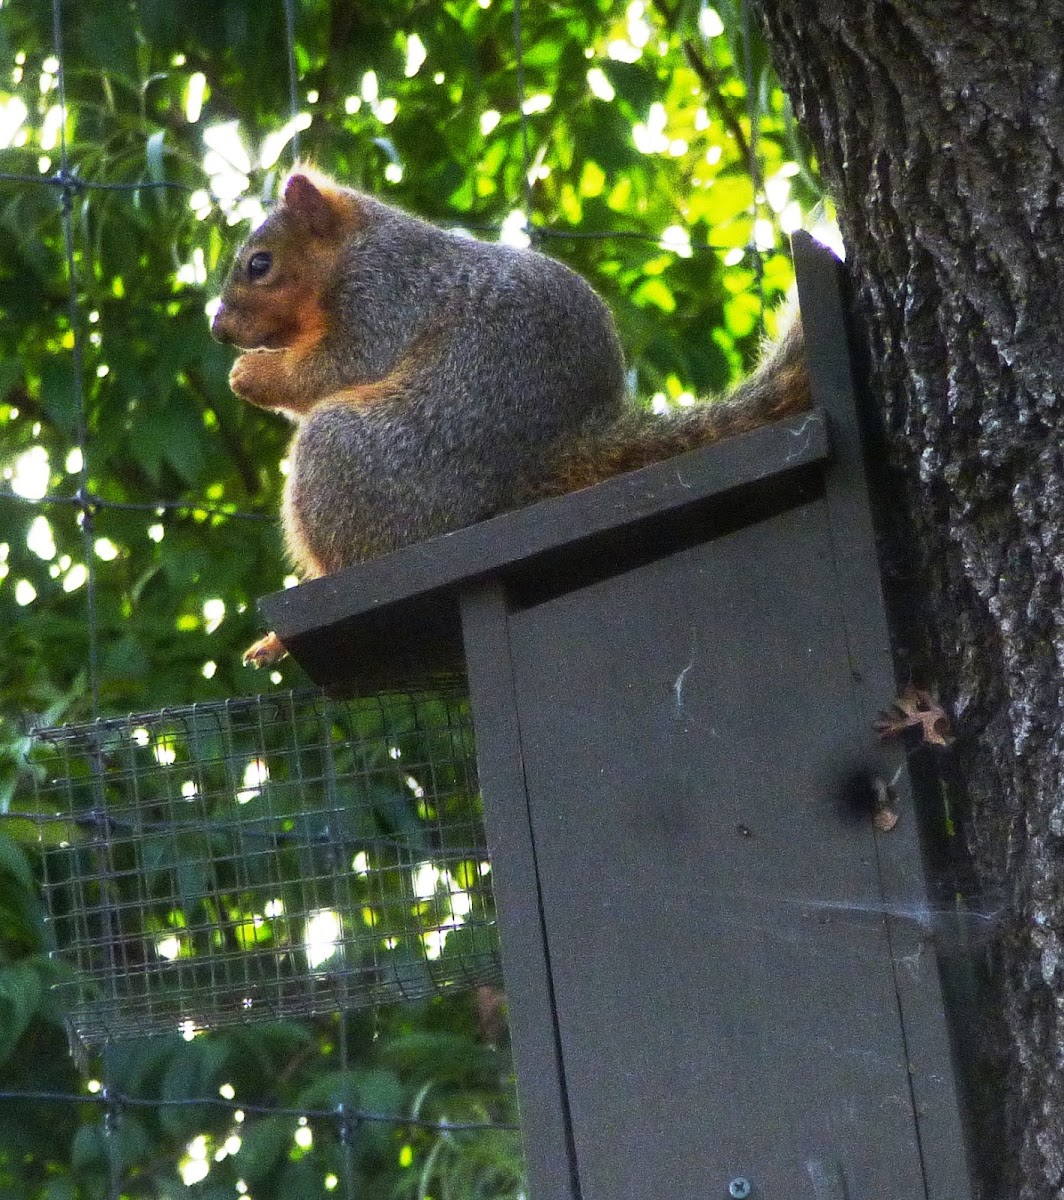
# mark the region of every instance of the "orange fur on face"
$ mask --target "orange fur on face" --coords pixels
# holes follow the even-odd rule
[[[294,335],[288,345],[291,354],[297,358],[305,357],[315,349],[326,335],[328,328],[327,318],[318,296],[304,300],[304,306],[298,314],[299,320],[295,324]]]

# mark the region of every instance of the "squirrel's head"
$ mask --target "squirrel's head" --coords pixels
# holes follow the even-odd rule
[[[216,340],[246,349],[277,349],[293,347],[310,338],[317,339],[325,329],[322,298],[332,279],[343,245],[360,224],[357,195],[302,167],[287,178],[280,203],[238,250],[223,289],[211,331]]]

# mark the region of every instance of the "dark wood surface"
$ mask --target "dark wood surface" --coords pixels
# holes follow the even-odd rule
[[[525,784],[521,732],[516,709],[507,602],[501,585],[495,580],[466,589],[461,604],[472,703],[477,714],[478,765],[487,825],[491,832],[491,851],[501,939],[506,946],[508,1010],[517,1073],[521,1081],[520,1102],[529,1177],[534,1180],[537,1194],[557,1200],[576,1200],[580,1193],[553,984],[546,949],[544,918]]]
[[[854,733],[852,684],[825,505],[816,502],[509,617],[525,778],[583,1200],[657,1200],[666,1184],[672,1197],[725,1196],[730,1178],[749,1177],[761,1196],[816,1200],[808,1162],[839,1162],[853,1197],[907,1200],[925,1194],[917,1130],[872,824],[851,773],[862,749]],[[933,970],[914,944],[912,970]]]

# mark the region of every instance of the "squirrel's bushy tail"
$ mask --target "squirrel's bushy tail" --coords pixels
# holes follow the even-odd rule
[[[661,415],[633,408],[607,423],[590,424],[559,449],[549,462],[543,477],[530,488],[529,500],[572,492],[612,477],[740,433],[746,432],[808,408],[811,402],[800,321],[795,318],[778,341],[770,345],[756,371],[727,396]]]

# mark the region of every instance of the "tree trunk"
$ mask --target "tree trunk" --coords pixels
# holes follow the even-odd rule
[[[1007,1128],[997,1185],[1008,1200],[1064,1198],[1064,472],[1061,393],[1064,384],[1064,3],[1046,0],[757,0],[779,72],[816,150],[825,182],[836,200],[875,367],[876,389],[892,458],[901,469],[923,593],[933,682],[955,726],[954,765],[967,790],[967,844],[984,885],[1003,883],[1008,897],[1006,928],[995,944],[994,968],[1008,1040],[1003,1088]]]

